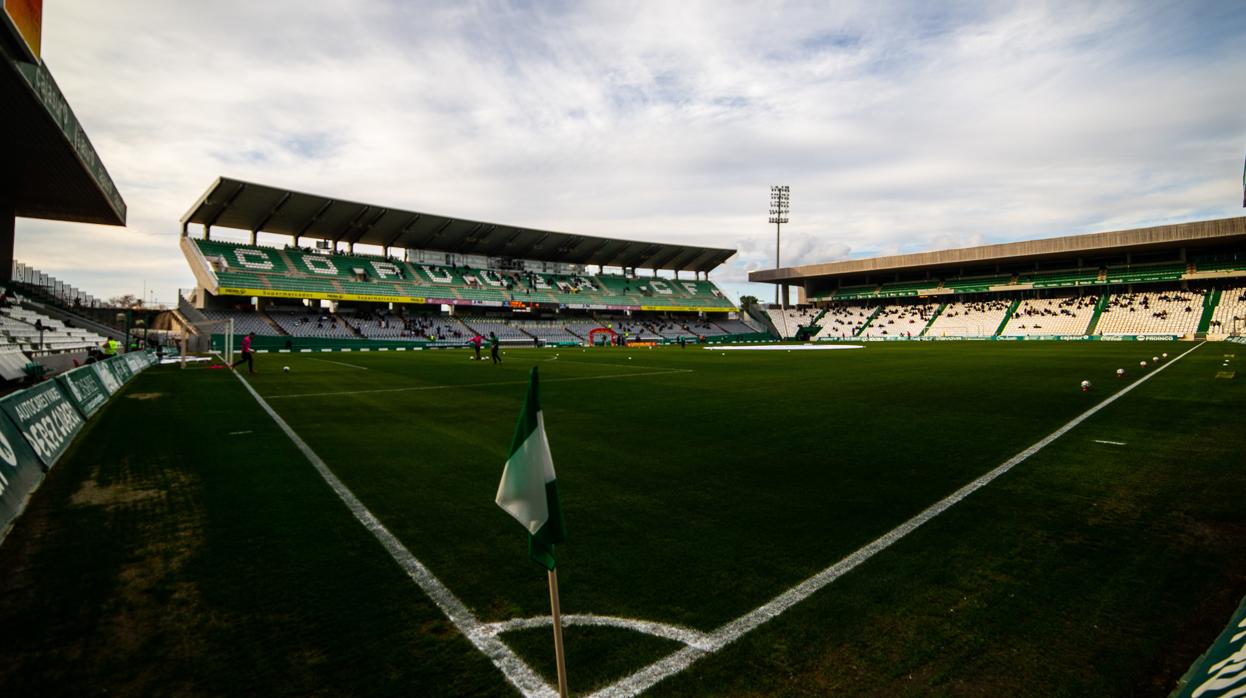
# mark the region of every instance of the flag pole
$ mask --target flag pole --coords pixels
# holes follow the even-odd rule
[[[548,574],[552,613],[559,692],[561,698],[568,698],[569,694],[568,689],[561,623],[559,598],[556,569],[549,569]]]

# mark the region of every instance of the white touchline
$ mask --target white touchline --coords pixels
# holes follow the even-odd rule
[[[437,385],[351,391],[267,395],[267,399],[277,399],[385,393],[438,390],[516,385],[528,385],[527,380],[520,381],[503,381],[467,384]],[[590,376],[557,378],[541,378],[541,384],[560,382],[586,381],[685,373],[691,373],[694,369],[662,369],[664,370]]]
[[[333,364],[354,368],[361,370],[368,370],[368,368],[354,364],[343,362],[322,359],[313,357],[310,360]]]
[[[557,691],[544,682],[521,658],[493,634],[489,633],[471,611],[395,537],[331,471],[324,462],[265,401],[241,375],[235,372],[235,376],[320,474],[360,523],[371,532],[409,576],[471,643],[491,660],[511,683],[526,696],[557,697]]]
[[[1127,445],[1126,442],[1122,442],[1106,440],[1095,439],[1094,442],[1097,443],[1112,445],[1120,446]]]
[[[777,596],[756,609],[721,626],[709,634],[710,650],[687,646],[592,694],[589,698],[603,698],[619,696],[635,696],[666,678],[682,672],[699,659],[721,649],[802,601],[902,538],[1033,455],[1092,416],[1201,346],[1206,342],[1195,346],[1084,412],[1049,435],[862,548]]]

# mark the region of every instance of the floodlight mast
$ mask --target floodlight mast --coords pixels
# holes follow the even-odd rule
[[[769,222],[776,225],[776,245],[775,266],[777,271],[780,267],[780,247],[781,225],[789,222],[788,215],[790,211],[790,187],[786,185],[772,185],[770,199]],[[782,285],[776,283],[776,305],[781,304],[781,291]]]

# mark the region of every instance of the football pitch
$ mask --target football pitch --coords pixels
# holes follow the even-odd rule
[[[164,365],[141,374],[100,414],[52,472],[0,549],[0,693],[512,695],[552,691],[554,667],[545,570],[527,559],[525,533],[493,500],[532,366],[540,371],[542,405],[569,534],[557,551],[570,687],[581,695],[1165,695],[1222,628],[1246,588],[1246,399],[1235,345],[1155,342],[877,343],[849,351],[722,351],[718,349],[507,349],[501,365],[471,361],[465,351],[265,354],[244,383],[228,370]]]

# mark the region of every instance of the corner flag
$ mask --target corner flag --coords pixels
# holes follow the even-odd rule
[[[539,399],[537,367],[532,367],[530,374],[530,380],[526,399],[517,421],[510,452],[497,493],[496,503],[529,530],[529,557],[549,570],[555,570],[554,544],[564,542],[566,533],[556,483],[556,478],[545,430]]]

